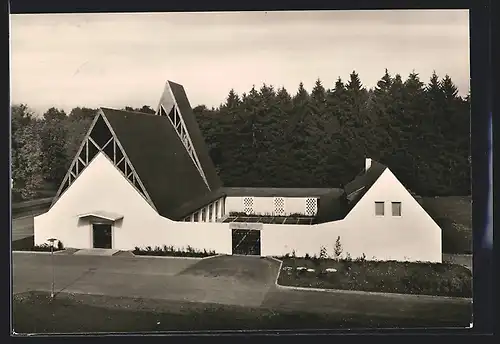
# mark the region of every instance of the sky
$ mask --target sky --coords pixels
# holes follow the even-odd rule
[[[404,79],[414,70],[426,83],[434,69],[441,78],[448,73],[458,87],[461,96],[469,92],[469,15],[467,10],[379,10],[375,11],[236,12],[217,13],[57,14],[11,15],[11,102],[26,104],[37,113],[42,113],[51,107],[61,108],[68,112],[74,107],[141,107],[148,104],[155,109],[167,79],[184,85],[193,108],[198,105],[217,106],[224,101],[231,87],[240,94],[265,83],[277,87],[283,86],[291,93],[295,93],[300,81],[309,92],[319,77],[326,88],[332,87],[339,76],[345,81],[353,70],[358,73],[365,87],[374,87],[387,68],[391,74],[400,73]]]

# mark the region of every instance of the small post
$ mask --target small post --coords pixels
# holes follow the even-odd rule
[[[54,250],[54,242],[58,239],[52,238],[46,240],[51,243],[51,256],[52,274],[51,295],[51,299],[55,298],[54,297],[55,277],[53,254]]]

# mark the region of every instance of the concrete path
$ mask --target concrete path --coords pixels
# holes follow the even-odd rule
[[[78,250],[73,253],[75,255],[81,255],[100,256],[112,256],[117,253],[119,252],[119,250],[94,248],[92,249],[84,249]]]
[[[51,258],[54,262],[55,290],[73,293],[93,294],[197,302],[206,302],[278,309],[308,311],[321,313],[364,314],[407,318],[430,317],[437,319],[448,319],[467,322],[471,314],[471,304],[468,300],[425,297],[359,294],[287,290],[276,287],[275,282],[280,263],[266,258],[221,256],[202,260],[136,257],[67,255],[54,255],[27,253],[13,253],[13,263],[14,293],[36,290],[49,291],[51,287],[52,273]]]

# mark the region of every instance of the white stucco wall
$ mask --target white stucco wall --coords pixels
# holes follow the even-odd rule
[[[99,154],[66,191],[47,213],[35,217],[34,222],[35,244],[44,244],[48,238],[53,237],[61,240],[65,247],[86,248],[92,248],[92,230],[89,222],[78,219],[77,215],[99,210],[121,214],[125,217],[113,225],[113,249],[133,250],[135,247],[171,245],[178,248],[190,246],[200,250],[214,250],[218,253],[231,254],[231,233],[228,224],[177,222],[160,216],[133,187],[105,155]]]
[[[280,197],[284,199],[284,216],[292,214],[299,214],[306,215],[306,200],[309,198],[287,197]],[[253,214],[260,215],[272,215],[275,210],[275,205],[274,201],[275,197],[253,197]],[[225,204],[226,215],[232,212],[244,212],[245,209],[244,202],[245,197],[226,197]]]
[[[262,255],[282,255],[290,253],[294,250],[297,256],[319,254],[321,247],[325,247],[329,255],[333,255],[336,240],[339,235],[344,255],[348,252],[353,259],[365,255],[367,259],[380,260],[423,261],[442,262],[441,239],[441,229],[397,179],[391,171],[387,169],[359,202],[343,220],[310,226],[290,225],[265,225],[261,233],[262,249]],[[385,201],[385,216],[375,216],[375,201]],[[392,216],[392,202],[402,202],[400,217]]]
[[[333,255],[336,238],[340,236],[344,255],[348,252],[353,259],[365,255],[367,259],[425,261],[441,262],[441,229],[399,182],[390,170],[386,170],[362,199],[343,220],[310,226],[304,225],[279,225],[263,224],[261,232],[261,255],[266,256],[280,256],[295,251],[297,256],[318,255],[323,245],[329,255]],[[106,156],[99,154],[46,214],[35,217],[35,244],[44,244],[49,237],[59,238],[66,247],[92,248],[92,230],[89,222],[78,220],[77,215],[99,210],[121,214],[125,217],[116,223],[113,229],[113,249],[131,250],[137,247],[171,245],[177,248],[191,247],[201,250],[212,250],[224,254],[232,254],[231,232],[229,223],[176,222],[160,216],[156,212],[111,163]],[[274,197],[254,199],[254,209],[267,213],[274,208]],[[243,210],[243,198],[230,197],[226,199],[226,213]],[[286,199],[287,213],[299,212],[298,207],[304,208],[305,198]],[[384,217],[375,216],[375,201],[386,201]],[[393,217],[391,211],[392,201],[402,203],[402,217]]]

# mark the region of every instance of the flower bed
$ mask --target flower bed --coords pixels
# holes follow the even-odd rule
[[[394,293],[419,294],[442,296],[467,297],[472,297],[472,272],[463,266],[445,263],[422,263],[387,261],[367,261],[363,259],[352,260],[346,259],[341,260],[312,258],[292,258],[283,258],[283,263],[278,280],[279,285],[331,289],[336,289]]]
[[[211,250],[212,251],[202,250],[197,250],[189,246],[185,250],[180,248],[176,249],[172,246],[163,245],[163,247],[157,246],[153,248],[150,246],[144,247],[146,248],[135,247],[133,254],[137,255],[154,256],[165,256],[188,257],[207,257],[216,255],[215,251]]]

